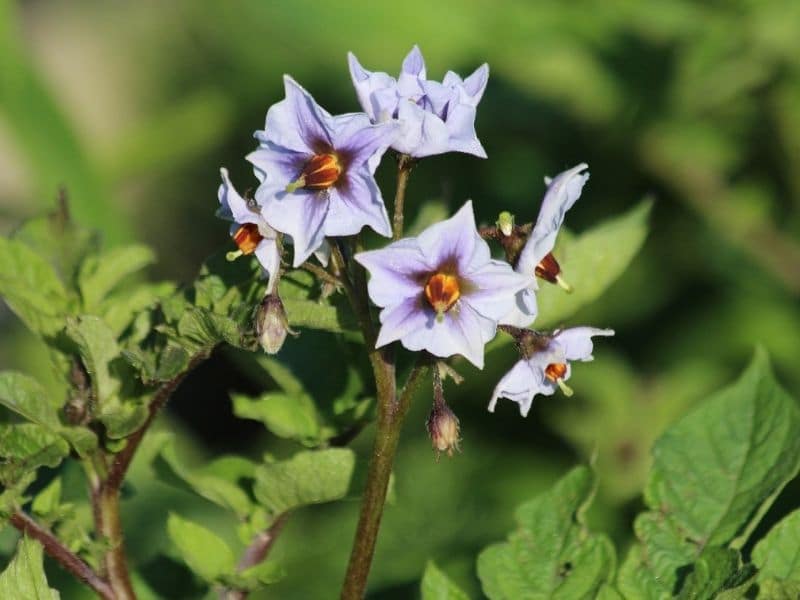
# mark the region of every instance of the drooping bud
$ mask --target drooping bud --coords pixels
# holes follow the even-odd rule
[[[510,236],[513,231],[515,218],[511,213],[507,211],[502,211],[498,216],[496,223],[496,225],[501,232],[505,236]]]
[[[535,268],[535,275],[551,283],[556,284],[563,288],[567,293],[571,293],[573,289],[561,276],[561,267],[555,258],[552,253],[547,253],[541,260]]]
[[[297,333],[290,329],[287,316],[281,299],[277,294],[273,293],[265,296],[258,308],[255,322],[258,339],[263,350],[268,354],[276,354],[281,348],[288,334],[297,335]]]
[[[426,298],[431,306],[437,312],[437,319],[442,319],[445,312],[451,309],[461,296],[461,292],[458,277],[454,275],[440,272],[431,276],[426,283],[424,290]]]
[[[445,402],[435,402],[426,423],[426,427],[438,460],[440,453],[446,452],[448,456],[452,457],[454,450],[459,451],[460,434],[459,420]]]
[[[286,191],[291,193],[301,188],[305,188],[313,190],[321,190],[329,188],[337,182],[343,170],[338,156],[334,153],[316,154],[306,163],[298,179],[290,183],[286,187]]]

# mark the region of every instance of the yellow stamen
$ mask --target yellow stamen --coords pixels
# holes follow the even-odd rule
[[[437,320],[441,322],[445,313],[453,307],[460,297],[461,292],[457,276],[451,274],[441,273],[436,273],[429,278],[425,286],[424,290],[426,298],[431,306],[437,312]]]

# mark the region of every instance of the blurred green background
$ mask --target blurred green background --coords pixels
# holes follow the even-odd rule
[[[429,78],[440,78],[448,68],[467,75],[484,61],[490,64],[491,78],[478,113],[477,130],[490,159],[451,155],[424,160],[413,173],[408,196],[409,218],[429,201],[443,200],[453,209],[472,197],[480,220],[491,223],[501,210],[512,210],[521,222],[535,219],[545,177],[586,160],[592,177],[566,223],[577,232],[635,205],[644,195],[656,198],[648,242],[627,271],[601,299],[565,323],[613,327],[618,336],[598,343],[595,362],[574,369],[574,398],[558,395],[537,402],[526,420],[507,402],[492,416],[485,409],[492,386],[515,359],[511,347],[492,352],[482,373],[461,364],[466,383],[446,388],[449,402],[462,421],[463,454],[434,463],[424,428],[430,394],[420,393],[408,421],[396,468],[395,503],[387,509],[370,587],[373,598],[411,598],[428,557],[477,596],[474,558],[487,543],[503,538],[512,525],[511,510],[577,462],[595,459],[600,478],[599,499],[590,518],[625,548],[647,465],[647,450],[664,427],[741,370],[757,342],[767,347],[783,385],[800,397],[800,3],[795,0],[730,0],[726,2],[549,1],[371,2],[154,2],[46,1],[17,3],[0,0],[0,233],[6,234],[22,219],[52,206],[58,185],[66,185],[76,219],[102,229],[109,243],[134,240],[152,243],[161,259],[151,275],[189,282],[205,256],[227,243],[227,226],[214,218],[219,166],[227,166],[240,190],[256,184],[243,156],[255,146],[251,131],[262,127],[267,108],[283,97],[281,75],[290,72],[332,113],[359,110],[347,69],[346,52],[351,49],[367,68],[396,74],[411,45],[419,44],[427,60]],[[185,453],[198,461],[219,451],[286,452],[257,425],[230,417],[229,391],[259,392],[233,353],[220,352],[184,383],[162,425],[180,431]],[[358,506],[356,499],[296,513],[273,551],[290,575],[262,598],[332,598],[344,571]],[[233,540],[235,524],[208,504],[153,482],[144,460],[134,472],[124,518],[130,533],[130,555],[147,580],[185,591],[191,576],[178,562],[162,558],[168,509],[196,518]],[[320,397],[334,397],[343,380],[329,337],[307,332],[281,355]],[[42,373],[41,350],[4,307],[0,307],[0,367]],[[385,196],[394,194],[391,159],[378,170]],[[67,598],[82,596],[55,567],[51,577]],[[799,485],[785,489],[774,510],[795,506]],[[366,456],[372,435],[369,428],[355,445]],[[2,537],[3,553],[11,552],[12,535]],[[79,473],[75,473],[75,496],[82,493]]]

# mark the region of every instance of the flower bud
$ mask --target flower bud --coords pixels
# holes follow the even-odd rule
[[[289,327],[287,316],[282,302],[279,296],[273,293],[265,296],[257,310],[255,323],[257,336],[262,349],[268,354],[276,354],[281,348],[288,334],[297,335]]]
[[[435,402],[426,423],[427,429],[438,460],[440,453],[445,452],[452,457],[454,450],[459,451],[460,432],[459,421],[456,416],[444,402]]]

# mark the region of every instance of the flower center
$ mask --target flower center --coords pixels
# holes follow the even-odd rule
[[[454,275],[443,273],[436,273],[429,278],[424,288],[425,296],[431,306],[436,312],[439,318],[446,312],[453,307],[460,297],[461,293],[458,278]]]
[[[338,180],[343,170],[338,155],[334,153],[316,154],[306,163],[298,179],[286,185],[286,192],[293,192],[300,188],[305,188],[313,190],[324,190],[334,185]]]
[[[548,365],[545,369],[545,376],[553,382],[555,382],[563,377],[567,369],[567,365],[564,363],[553,363]]]
[[[567,370],[567,363],[552,363],[547,365],[544,371],[546,378],[557,384],[564,394],[568,397],[573,395],[573,390],[565,383],[563,378]]]
[[[248,255],[253,253],[258,245],[264,239],[259,230],[257,224],[251,223],[246,223],[239,227],[233,235],[233,239],[240,251],[242,255]]]
[[[572,292],[572,288],[561,276],[561,267],[555,258],[552,253],[548,253],[541,260],[535,268],[535,275],[551,283],[557,284],[569,293]]]

